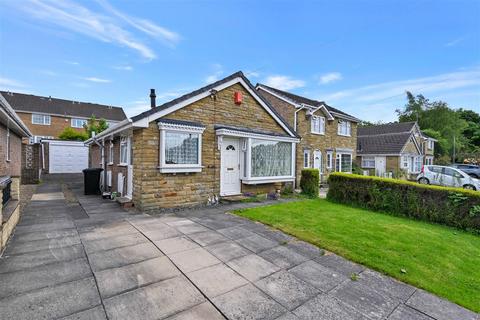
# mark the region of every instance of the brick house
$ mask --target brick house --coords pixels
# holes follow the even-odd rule
[[[29,130],[4,98],[0,95],[0,252],[2,251],[13,229],[17,223],[20,215],[18,203],[20,199],[20,182],[22,157],[22,138],[30,138],[31,134]]]
[[[299,182],[302,168],[315,168],[319,170],[323,181],[325,181],[328,174],[335,171],[346,172],[352,172],[352,161],[355,157],[356,151],[356,131],[358,119],[348,114],[330,106],[324,102],[310,99],[284,91],[261,84],[257,84],[256,89],[282,116],[301,138],[296,151],[296,178]]]
[[[123,121],[86,142],[90,147],[90,166],[97,167],[107,162],[106,184],[112,189],[131,199],[136,207],[145,211],[183,206],[194,206],[214,201],[219,197],[241,194],[247,192],[269,192],[277,190],[287,183],[293,183],[295,179],[295,152],[299,137],[291,127],[265,99],[261,97],[243,73],[237,72],[221,80],[156,107],[154,89],[151,93],[151,109],[129,119]]]
[[[104,118],[110,126],[111,126],[127,118],[122,108],[90,103],[67,100],[5,91],[0,91],[0,95],[4,97],[15,111],[22,121],[26,124],[33,135],[31,142],[38,142],[42,139],[57,139],[66,127],[70,127],[77,131],[84,131],[83,126],[89,118],[93,115],[98,119]]]
[[[394,123],[372,126],[358,128],[357,161],[360,167],[372,175],[382,176],[386,175],[401,176],[403,171],[407,175],[414,175],[420,172],[422,165],[428,165],[433,164],[434,158],[434,145],[436,140],[423,134],[416,122],[406,122],[402,123]]]

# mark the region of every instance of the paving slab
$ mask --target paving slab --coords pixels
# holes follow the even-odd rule
[[[335,254],[329,253],[315,259],[315,261],[322,265],[332,269],[349,277],[354,273],[358,274],[366,269],[358,264],[352,262],[346,259]]]
[[[269,320],[274,319],[285,313],[287,310],[279,304],[252,285],[248,284],[217,297],[212,300],[214,304],[218,307],[227,318],[231,320],[241,320],[246,319],[253,320],[258,319]]]
[[[204,297],[201,294],[185,277],[180,276],[175,278],[170,279],[153,284],[104,300],[105,309],[109,319],[148,320],[161,319],[175,314],[181,311],[188,309],[205,301]]]
[[[202,246],[205,246],[217,243],[222,242],[228,241],[229,239],[217,232],[213,231],[209,231],[205,232],[195,233],[189,235],[189,238],[196,242],[197,243]]]
[[[150,242],[145,242],[136,245],[117,248],[104,251],[100,251],[88,254],[90,264],[93,271],[98,271],[110,268],[119,267],[129,264],[136,263],[164,255]]]
[[[83,244],[87,253],[91,253],[106,250],[122,247],[130,246],[146,242],[149,240],[142,235],[142,234],[138,233],[134,234],[123,235],[96,240],[90,241],[83,241]]]
[[[280,270],[280,268],[255,254],[249,255],[234,259],[228,262],[227,261],[227,265],[248,280],[254,282],[271,274]]]
[[[0,295],[0,299],[13,295],[44,287],[67,282],[88,277],[92,275],[90,268],[86,260],[84,258],[63,262],[59,262],[41,266],[36,268],[13,272],[0,274],[0,282],[1,286]]]
[[[193,223],[192,221],[192,224],[190,224],[175,226],[176,229],[182,233],[187,235],[195,233],[210,231],[211,230],[197,223]]]
[[[396,298],[404,302],[415,292],[416,288],[412,286],[401,282],[375,271],[366,269],[365,271],[361,272],[358,278],[358,282],[368,287],[373,288],[378,291],[393,298]]]
[[[44,240],[61,238],[68,237],[78,236],[78,231],[74,228],[70,229],[66,229],[49,231],[40,231],[28,233],[15,234],[11,241],[20,242],[24,242]]]
[[[171,317],[167,318],[167,320],[223,320],[225,319],[217,309],[209,302],[205,302],[201,304],[196,306],[195,306],[190,309],[181,312]]]
[[[264,252],[259,253],[260,256],[269,261],[282,268],[291,268],[310,259],[309,258],[300,254],[289,248],[285,246],[281,245],[268,250],[262,251]]]
[[[402,304],[397,307],[387,319],[390,320],[431,320],[434,319],[416,310]]]
[[[40,266],[57,262],[72,260],[85,257],[83,246],[79,244],[67,247],[55,248],[48,249],[16,255],[3,255],[0,259],[0,273],[10,272],[39,267]]]
[[[326,294],[321,294],[310,300],[293,311],[293,312],[299,319],[306,320],[371,320],[354,309],[344,304],[338,300]]]
[[[101,305],[94,308],[79,312],[63,318],[60,319],[62,320],[107,320],[105,312],[103,306],[102,307]]]
[[[14,241],[8,245],[5,251],[5,255],[10,255],[21,254],[43,250],[67,247],[80,244],[80,238],[76,235],[74,236],[68,236],[59,238],[49,239],[34,241],[22,242],[18,242],[18,243]]]
[[[288,312],[277,318],[274,320],[298,320],[299,318],[292,313],[290,312]]]
[[[258,235],[254,235],[246,238],[242,238],[235,241],[244,247],[255,253],[269,249],[274,247],[278,245],[278,243]]]
[[[0,300],[0,315],[2,319],[16,319],[20,320],[43,319],[50,319],[62,317],[73,314],[80,311],[92,308],[100,304],[100,298],[93,278],[88,278],[29,292],[25,294],[13,296]]]
[[[292,240],[287,243],[286,246],[291,249],[298,253],[308,257],[312,259],[320,257],[324,255],[325,251],[322,249],[318,248],[318,247],[306,242],[298,240]]]
[[[233,259],[253,253],[251,251],[241,246],[235,242],[231,241],[226,241],[228,242],[224,242],[204,247],[207,250],[220,260],[224,262],[227,262]]]
[[[188,273],[186,275],[207,297],[212,298],[244,285],[249,282],[246,280],[224,264],[218,264],[194,272]]]
[[[250,237],[255,235],[256,234],[240,226],[234,226],[236,227],[231,227],[223,229],[220,229],[217,231],[230,239],[235,240],[243,238]]]
[[[343,282],[349,279],[344,275],[333,270],[325,267],[319,264],[312,260],[303,263],[293,268],[289,269],[289,272],[318,289],[324,292],[328,292],[329,291]]]
[[[17,226],[15,230],[19,233],[28,232],[52,231],[56,230],[67,229],[71,229],[76,227],[72,221],[58,221],[60,222],[49,223],[34,225],[21,226]]]
[[[312,286],[284,270],[280,271],[260,280],[254,284],[265,293],[281,304],[289,310],[292,310],[320,293],[321,292]]]
[[[148,230],[143,230],[142,233],[148,238],[152,241],[165,239],[182,236],[183,234],[174,228],[167,225],[158,225],[158,227]]]
[[[440,298],[432,294],[426,292],[422,290],[417,290],[407,302],[407,305],[420,311],[438,320],[460,319],[465,320],[479,320],[479,315],[473,312],[459,306],[453,303]]]
[[[188,250],[173,254],[169,256],[177,267],[186,273],[201,269],[210,266],[220,263],[222,262],[216,258],[206,250],[203,248],[198,248],[196,249]]]
[[[178,237],[172,238],[156,241],[154,241],[155,245],[165,254],[169,255],[175,253],[192,249],[199,248],[200,246],[185,236],[181,236],[183,237]]]
[[[106,225],[96,226],[92,226],[81,229],[80,236],[83,240],[90,241],[102,239],[114,236],[124,235],[129,234],[138,233],[138,230],[136,229],[130,224],[126,222],[116,222]]]
[[[180,275],[178,270],[170,261],[166,256],[160,257],[116,268],[104,270],[96,273],[97,284],[101,295],[104,299],[121,293],[130,290],[152,283],[157,282]]]
[[[356,281],[348,280],[334,289],[329,293],[333,296],[344,303],[354,308],[371,319],[383,319],[393,312],[393,310],[402,302],[399,300],[385,295],[383,291],[379,291],[365,285]]]

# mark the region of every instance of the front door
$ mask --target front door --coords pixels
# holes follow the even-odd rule
[[[377,176],[383,176],[386,171],[386,158],[384,157],[375,157],[375,171]]]
[[[320,150],[315,150],[314,153],[314,159],[313,166],[316,170],[317,168],[322,174],[322,166],[321,168],[322,160],[322,155]]]
[[[224,196],[240,194],[241,192],[240,170],[239,151],[239,140],[234,138],[230,138],[224,137],[222,142],[221,157],[220,195]]]

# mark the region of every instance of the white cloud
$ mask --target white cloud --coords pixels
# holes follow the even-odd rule
[[[259,72],[253,71],[246,71],[245,74],[246,77],[255,78],[261,77],[260,76],[261,74]]]
[[[127,47],[136,51],[143,57],[149,60],[156,58],[155,52],[148,46],[141,41],[122,25],[126,22],[130,26],[148,35],[159,39],[170,45],[177,43],[180,37],[174,32],[161,27],[150,21],[128,16],[115,9],[105,1],[99,1],[109,14],[108,15],[95,12],[73,1],[66,0],[62,1],[48,0],[30,0],[26,1],[13,2],[13,6],[18,7],[28,13],[32,16],[47,23],[54,24],[74,32],[108,43],[112,43],[120,46]]]
[[[455,46],[464,41],[466,37],[464,36],[462,37],[460,37],[450,41],[445,44],[446,47],[451,47]]]
[[[296,79],[292,79],[291,77],[282,75],[275,75],[267,77],[264,81],[264,83],[268,86],[269,86],[282,90],[289,90],[303,87],[306,85],[305,81]]]
[[[211,83],[218,81],[223,74],[224,73],[223,68],[224,67],[220,64],[213,64],[212,69],[213,67],[213,72],[204,79],[204,82],[208,84]]]
[[[26,86],[22,83],[16,80],[4,77],[0,77],[0,86],[3,87],[19,87],[21,88]]]
[[[324,74],[320,76],[319,81],[320,84],[326,84],[338,81],[342,79],[343,79],[343,77],[341,73],[337,72],[333,72],[325,74]]]
[[[133,67],[129,65],[126,65],[122,66],[114,66],[113,69],[125,71],[132,71],[133,69]]]
[[[110,80],[101,78],[93,77],[86,77],[82,79],[84,79],[84,80],[97,83],[109,83],[112,81]]]

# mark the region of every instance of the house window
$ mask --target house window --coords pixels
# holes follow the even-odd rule
[[[7,128],[6,143],[6,160],[9,161],[10,161],[11,153],[11,145],[10,136],[10,132],[9,128]]]
[[[113,142],[111,140],[109,144],[108,162],[108,163],[113,164],[114,148]]]
[[[306,149],[304,151],[304,168],[309,168],[310,166],[310,150]]]
[[[425,165],[433,165],[433,157],[426,157],[425,160]]]
[[[313,133],[320,134],[324,134],[325,132],[325,118],[320,116],[312,116],[311,119],[311,132]]]
[[[336,160],[336,171],[341,172],[346,172],[350,173],[352,170],[352,155],[349,153],[337,153]]]
[[[50,115],[36,114],[32,114],[32,124],[45,125],[50,125],[51,123],[51,119]]]
[[[405,170],[406,169],[409,167],[409,157],[407,156],[403,156],[402,159],[402,166]]]
[[[256,139],[252,139],[251,144],[251,177],[275,177],[292,176],[292,144],[287,142],[272,141]]]
[[[362,168],[375,168],[375,157],[362,157]]]
[[[433,150],[434,148],[434,141],[432,140],[428,140],[427,145],[429,150]]]
[[[52,136],[34,136],[29,139],[30,144],[31,143],[39,143],[43,140],[41,139],[54,139],[54,137]]]
[[[87,120],[86,119],[82,119],[72,118],[71,121],[71,126],[74,128],[82,128],[87,124]]]
[[[423,157],[421,156],[417,156],[416,158],[415,156],[414,168],[413,172],[418,173],[421,171],[422,164],[423,160]]]
[[[351,136],[351,123],[350,121],[342,120],[338,120],[338,135],[347,136]]]
[[[128,138],[124,137],[122,137],[120,143],[120,164],[124,165],[128,164]]]
[[[327,169],[332,169],[333,163],[333,153],[330,151],[328,151],[326,157],[326,165]]]

